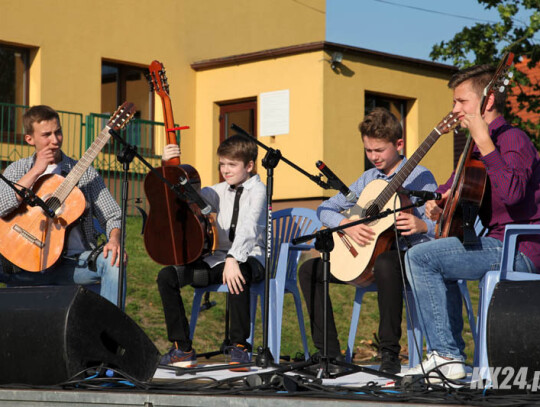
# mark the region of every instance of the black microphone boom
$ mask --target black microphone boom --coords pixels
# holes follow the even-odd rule
[[[424,200],[439,200],[443,199],[441,194],[437,192],[425,191],[419,191],[402,189],[400,192],[401,193],[408,196],[412,196],[420,198]]]
[[[186,177],[180,176],[179,179],[179,183],[184,187],[185,195],[199,207],[203,215],[208,215],[211,211],[211,206],[206,203],[192,185],[188,181]]]
[[[347,201],[354,203],[357,201],[357,197],[355,193],[351,191],[330,169],[325,163],[321,161],[317,161],[316,164],[317,168],[327,177],[328,183],[332,188],[337,190],[341,192],[345,197]]]

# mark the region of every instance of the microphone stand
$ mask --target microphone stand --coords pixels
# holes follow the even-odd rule
[[[396,380],[401,377],[369,368],[337,360],[329,357],[327,352],[328,332],[327,326],[328,322],[328,308],[329,288],[330,266],[330,253],[334,247],[334,242],[332,233],[360,224],[368,223],[385,217],[398,212],[426,204],[421,198],[416,203],[393,210],[389,209],[372,216],[360,219],[350,223],[332,228],[322,229],[313,234],[299,237],[292,240],[294,245],[309,241],[315,238],[315,248],[321,253],[323,262],[323,329],[324,333],[323,340],[323,350],[321,355],[304,362],[299,362],[288,367],[287,371],[298,369],[307,374],[314,374],[306,368],[314,367],[316,378],[334,378],[358,372],[364,372]],[[340,366],[348,369],[339,373],[332,373],[330,367],[333,366]]]
[[[269,302],[270,273],[272,234],[272,208],[273,186],[273,179],[274,169],[281,160],[313,181],[318,185],[328,190],[332,187],[321,180],[321,175],[315,176],[310,174],[283,156],[280,151],[269,147],[264,144],[240,127],[233,123],[231,129],[246,137],[248,137],[268,152],[262,160],[263,167],[267,170],[267,181],[266,185],[267,199],[267,216],[266,220],[267,224],[266,254],[265,261],[265,287],[264,285],[265,300],[263,306],[263,345],[258,350],[256,362],[257,366],[265,368],[273,361],[277,360],[279,364],[280,355],[272,355],[268,347]]]
[[[315,176],[310,174],[289,160],[282,156],[281,152],[265,145],[236,124],[232,124],[231,129],[248,138],[267,151],[262,163],[267,172],[266,193],[267,203],[266,222],[267,226],[266,237],[266,246],[264,288],[263,319],[263,345],[257,348],[257,354],[255,362],[251,362],[243,364],[235,364],[233,368],[249,367],[255,365],[258,367],[266,368],[271,365],[276,366],[275,362],[276,358],[279,362],[279,355],[272,355],[268,346],[269,303],[272,230],[272,211],[273,179],[274,169],[278,164],[281,159],[295,169],[303,174],[323,188],[328,189],[333,188],[329,185],[321,180],[321,175]],[[161,366],[159,367],[175,370],[177,376],[189,373],[212,371],[224,369],[222,365],[210,366],[191,368],[169,367]],[[225,368],[230,369],[229,364]]]

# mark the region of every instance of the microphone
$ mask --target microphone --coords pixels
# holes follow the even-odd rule
[[[208,215],[211,211],[211,206],[206,203],[192,185],[188,181],[186,177],[180,176],[179,181],[184,188],[185,195],[199,207],[203,215]]]
[[[330,169],[325,163],[321,161],[317,161],[316,164],[317,168],[327,177],[330,187],[339,191],[343,194],[348,202],[355,203],[357,199],[356,194],[349,189]]]
[[[442,195],[441,194],[437,192],[425,191],[420,191],[401,189],[400,193],[405,195],[408,196],[412,196],[420,198],[424,200],[438,200],[442,199]]]
[[[39,197],[30,189],[23,187],[20,190],[23,195],[23,201],[29,205],[33,207],[37,205],[43,210],[48,217],[53,218],[55,217],[55,212]]]

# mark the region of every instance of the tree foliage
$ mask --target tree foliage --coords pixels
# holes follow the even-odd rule
[[[442,42],[433,46],[430,56],[433,60],[450,60],[457,66],[461,68],[476,64],[497,64],[505,52],[513,52],[517,58],[526,57],[528,68],[536,72],[536,78],[532,76],[533,80],[518,69],[514,67],[514,76],[509,94],[515,96],[519,111],[538,113],[540,109],[539,97],[540,91],[540,47],[538,43],[540,36],[540,0],[476,0],[487,9],[497,9],[501,21],[477,23],[471,27],[465,27],[450,40]],[[540,123],[536,120],[524,119],[508,108],[506,114],[508,120],[524,129],[531,137],[540,150]],[[529,16],[527,21],[520,20],[517,16],[521,12]]]

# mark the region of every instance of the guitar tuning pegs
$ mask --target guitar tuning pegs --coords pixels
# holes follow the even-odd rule
[[[509,78],[512,78],[514,74],[513,72],[509,72],[508,75]]]
[[[499,92],[502,93],[504,92],[505,88],[505,86],[500,86],[499,88]]]
[[[509,79],[505,79],[503,82],[503,83],[505,86],[509,84],[510,82],[510,80]]]

